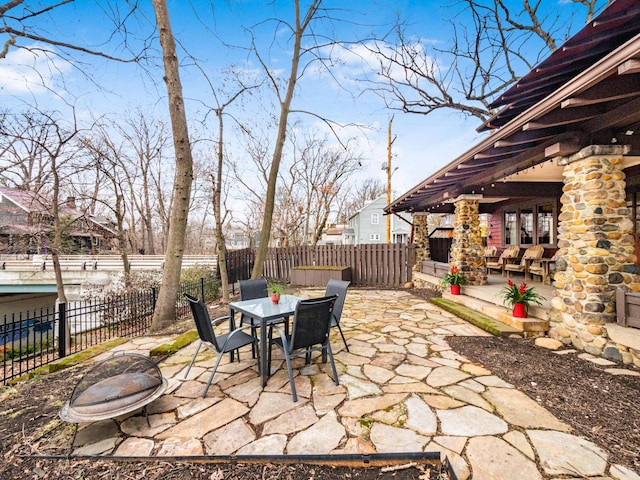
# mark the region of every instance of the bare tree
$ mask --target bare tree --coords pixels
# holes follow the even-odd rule
[[[73,223],[79,219],[63,209],[61,200],[65,186],[72,172],[68,168],[71,161],[79,152],[74,140],[80,132],[73,109],[71,123],[64,122],[58,112],[31,111],[15,115],[13,124],[5,116],[5,126],[12,124],[12,128],[3,128],[0,132],[1,143],[11,145],[11,152],[5,151],[5,155],[9,154],[9,166],[14,169],[13,186],[34,193],[38,199],[47,197],[49,209],[47,215],[53,223],[53,229],[49,231],[44,222],[38,235],[44,237],[48,236],[50,241],[47,246],[53,261],[59,302],[66,302],[66,298],[59,260],[59,255],[64,252],[69,230],[73,228]],[[25,163],[30,166],[26,169],[16,161],[21,157],[25,158]],[[34,163],[41,169],[35,178],[32,177]],[[48,206],[37,200],[37,208],[44,210]],[[46,179],[46,185],[39,182]],[[8,170],[3,174],[9,174]]]
[[[254,50],[269,80],[277,95],[280,106],[280,112],[278,120],[278,128],[268,178],[263,221],[252,274],[252,278],[262,277],[264,264],[270,240],[276,190],[276,185],[286,137],[289,116],[296,85],[299,79],[300,58],[303,52],[302,42],[306,32],[319,10],[322,0],[315,0],[311,1],[305,13],[301,12],[300,5],[300,0],[294,0],[295,16],[295,22],[292,26],[283,21],[277,22],[287,28],[293,37],[293,45],[291,51],[291,58],[289,75],[284,90],[281,86],[274,75],[260,55],[254,41]]]
[[[0,5],[0,35],[2,39],[2,46],[0,50],[0,59],[5,58],[11,49],[16,49],[20,48],[35,51],[48,56],[60,57],[66,60],[73,60],[64,52],[74,52],[78,54],[86,54],[123,62],[132,62],[140,60],[149,45],[150,38],[143,39],[144,43],[136,54],[130,52],[131,42],[126,40],[130,30],[126,27],[127,21],[133,18],[138,6],[137,1],[118,4],[117,8],[107,2],[102,4],[105,14],[105,19],[111,20],[114,26],[113,32],[108,37],[102,45],[113,39],[117,35],[122,35],[122,49],[130,53],[129,57],[114,55],[105,51],[92,49],[82,45],[72,43],[63,38],[56,38],[49,35],[52,29],[47,26],[50,21],[50,14],[70,15],[77,14],[80,10],[74,7],[74,0],[62,0],[44,6],[41,2],[18,0],[9,0]],[[49,48],[42,47],[46,44]]]
[[[193,162],[181,83],[175,41],[171,28],[169,14],[165,0],[153,0],[154,7],[163,53],[163,57],[174,146],[176,167],[172,205],[163,273],[163,279],[152,321],[151,330],[156,332],[169,325],[175,318],[176,306],[187,224],[191,186],[193,178]]]
[[[162,121],[155,120],[140,110],[135,113],[129,115],[124,125],[118,128],[119,134],[124,138],[126,143],[123,154],[127,156],[132,168],[128,172],[126,179],[130,186],[130,194],[142,224],[143,236],[140,250],[152,255],[157,253],[154,228],[154,216],[158,216],[162,225],[165,221],[164,193],[163,179],[166,175],[167,165],[162,162],[163,154],[169,143],[169,136],[166,127]]]
[[[51,171],[48,164],[49,159],[42,145],[48,144],[51,133],[48,122],[44,122],[40,113],[32,109],[26,111],[14,113],[5,112],[1,115],[0,132],[2,138],[0,154],[1,161],[0,166],[0,183],[6,186],[24,190],[37,191],[40,185],[48,185],[51,180]]]
[[[574,16],[567,12],[571,6],[565,6],[543,11],[544,3],[540,0],[522,0],[521,6],[504,0],[462,0],[455,5],[462,6],[449,20],[453,37],[449,48],[430,47],[429,42],[413,37],[401,22],[395,28],[396,39],[369,43],[368,47],[379,59],[379,77],[375,90],[385,98],[388,107],[406,112],[427,115],[439,110],[451,110],[486,121],[493,113],[489,106],[497,94],[513,84],[543,58],[557,48],[558,42],[568,37]],[[571,0],[571,4],[586,7],[585,21],[590,21],[599,7],[605,4],[607,0]]]
[[[80,139],[81,144],[86,152],[97,174],[96,176],[110,193],[102,198],[95,191],[95,196],[92,200],[92,204],[99,202],[109,210],[115,218],[118,250],[122,259],[125,276],[125,283],[130,281],[130,268],[128,254],[127,230],[125,224],[127,209],[123,187],[126,186],[127,170],[126,165],[122,165],[122,157],[121,146],[115,144],[106,130],[97,128],[97,135],[87,135]]]
[[[222,298],[224,302],[229,302],[229,281],[226,262],[226,243],[223,228],[228,217],[228,210],[223,207],[225,198],[223,196],[223,178],[225,170],[225,157],[226,153],[225,144],[225,116],[231,116],[225,111],[236,102],[240,101],[244,95],[260,87],[260,82],[245,81],[242,73],[234,73],[231,68],[232,74],[232,81],[234,85],[229,93],[224,92],[214,86],[209,77],[205,74],[215,105],[214,107],[207,106],[209,112],[214,112],[217,122],[216,163],[210,174],[211,197],[215,224],[215,235],[218,264],[222,287]]]
[[[368,178],[353,186],[343,196],[345,203],[343,207],[339,212],[338,218],[345,222],[354,214],[368,203],[383,195],[387,192],[387,188],[385,184],[379,180],[372,178]]]

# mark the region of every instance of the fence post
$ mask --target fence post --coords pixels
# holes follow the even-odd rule
[[[67,339],[67,330],[66,307],[66,303],[59,303],[58,306],[58,355],[60,359],[66,357]]]
[[[201,293],[200,298],[202,298],[205,303],[207,300],[205,297],[205,291],[204,284],[205,280],[204,277],[201,277],[200,281],[200,285]]]

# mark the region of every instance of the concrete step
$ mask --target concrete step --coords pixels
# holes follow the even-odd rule
[[[529,317],[525,318],[512,317],[510,310],[505,307],[466,295],[452,295],[448,292],[444,290],[442,297],[447,300],[464,306],[511,327],[515,329],[525,337],[533,337],[544,336],[549,328],[549,324],[548,320],[536,317],[535,314],[538,310],[531,308]]]
[[[501,322],[463,305],[449,300],[445,298],[433,298],[431,302],[443,309],[476,326],[494,335],[506,337],[514,335],[523,336],[523,332],[514,327]]]

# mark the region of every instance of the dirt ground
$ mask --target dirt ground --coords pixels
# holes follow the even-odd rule
[[[358,468],[294,464],[252,464],[238,465],[195,463],[165,459],[145,462],[137,461],[116,461],[108,459],[70,459],[64,457],[70,452],[54,447],[56,438],[64,438],[74,426],[61,421],[58,417],[59,411],[83,373],[83,366],[66,370],[22,382],[14,387],[0,387],[0,478],[47,479],[186,479],[229,480],[270,479],[295,480],[341,478],[368,480],[379,478],[405,480],[442,480],[450,478],[442,468],[425,465],[410,466],[402,469],[386,470],[382,467]],[[456,337],[449,339],[452,348],[474,362],[478,362],[537,401],[560,419],[573,427],[576,433],[589,439],[608,452],[612,460],[640,472],[640,377],[616,376],[604,372],[604,368],[578,358],[576,353],[561,355],[535,346],[531,340],[484,337]],[[428,297],[428,293],[418,291],[419,296]]]

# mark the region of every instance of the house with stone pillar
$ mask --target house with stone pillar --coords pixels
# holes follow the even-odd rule
[[[616,314],[621,292],[640,292],[640,20],[640,0],[616,0],[591,22],[495,100],[491,106],[498,112],[477,129],[488,134],[482,141],[385,207],[386,212],[411,212],[414,216],[414,239],[420,248],[419,259],[428,259],[427,233],[419,230],[428,224],[422,217],[435,213],[455,213],[454,239],[450,254],[451,262],[460,267],[474,285],[483,285],[488,280],[483,254],[484,246],[495,246],[499,252],[512,245],[525,249],[534,245],[544,246],[544,257],[555,259],[555,269],[547,335],[580,349],[640,366],[640,328],[619,323]],[[486,236],[480,234],[479,217],[486,213],[488,224]]]

